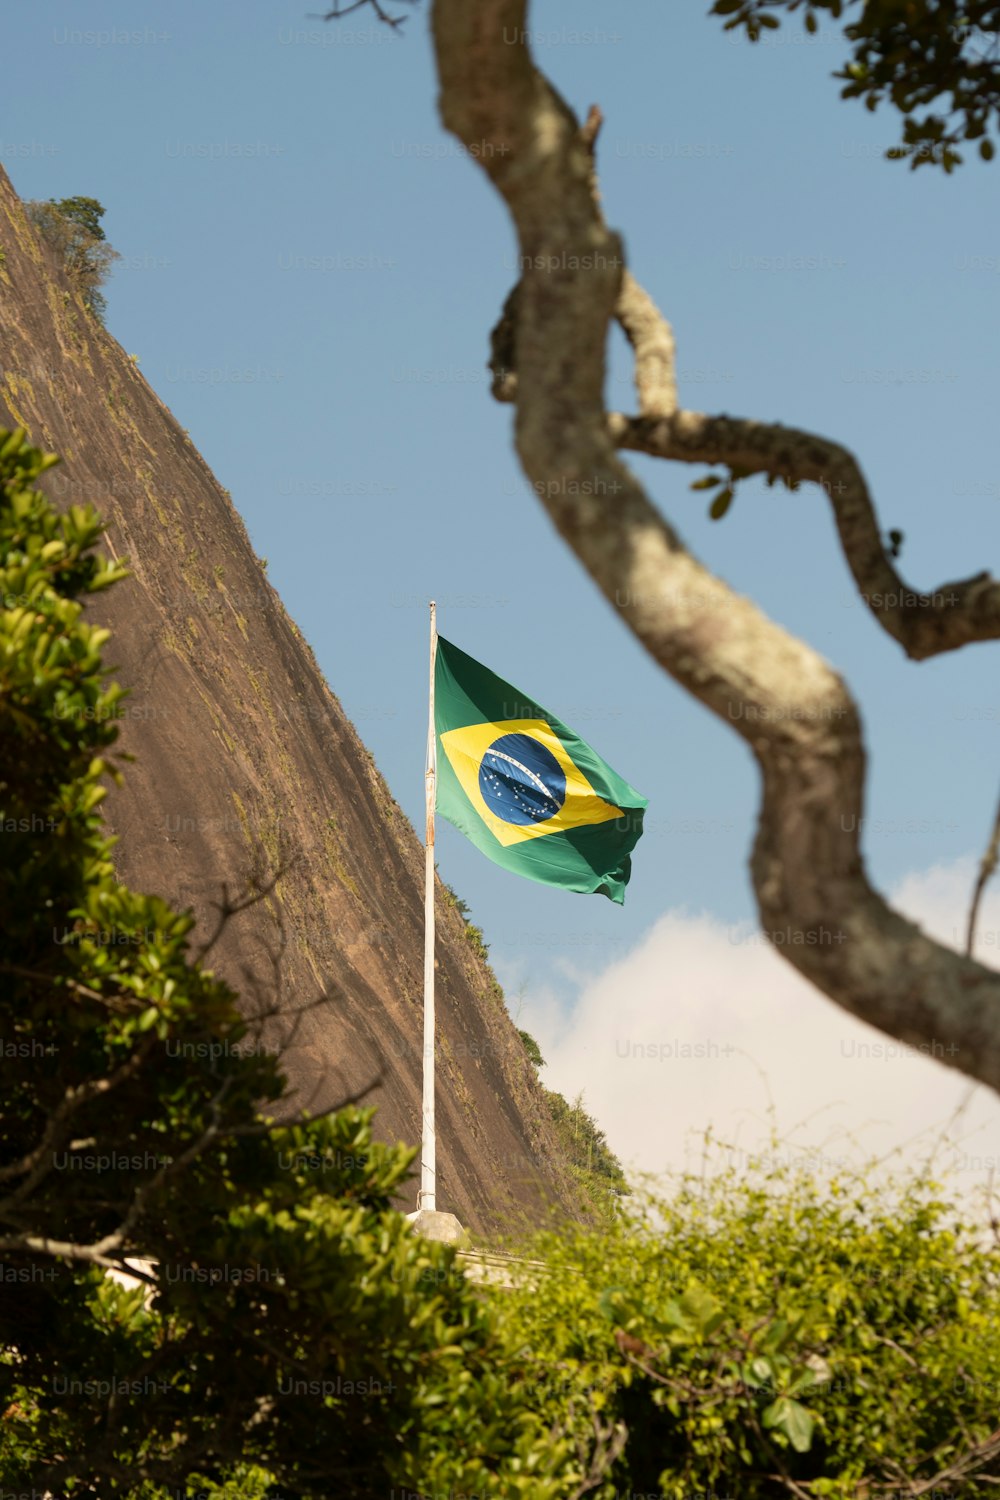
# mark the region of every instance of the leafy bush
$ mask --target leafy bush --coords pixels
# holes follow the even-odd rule
[[[463,930],[465,938],[476,955],[484,964],[488,962],[489,954],[489,947],[484,938],[483,929],[466,920]]]
[[[545,1062],[536,1039],[525,1030],[519,1030],[519,1035],[524,1045],[525,1051],[530,1062],[537,1068],[545,1066]]]
[[[545,1089],[545,1098],[561,1145],[572,1174],[582,1189],[589,1203],[605,1218],[613,1216],[617,1210],[619,1199],[630,1191],[620,1161],[610,1149],[604,1132],[584,1107],[581,1094],[570,1104],[561,1093]]]
[[[746,1175],[729,1168],[703,1178],[683,1177],[669,1197],[649,1198],[644,1210],[596,1230],[566,1226],[531,1243],[529,1254],[546,1261],[542,1294],[526,1282],[505,1295],[505,1336],[533,1368],[537,1404],[563,1439],[569,1438],[593,1478],[596,1500],[634,1493],[684,1500],[696,1494],[763,1500],[784,1495],[844,1499],[882,1494],[993,1495],[1000,1468],[1000,1280],[997,1257],[929,1181],[914,1177],[895,1189],[862,1174],[822,1182],[804,1169],[762,1164]]]
[[[461,898],[457,895],[451,886],[446,883],[442,882],[445,900],[448,905],[454,907],[462,917],[466,917],[470,909],[469,905]]]
[[[106,211],[97,200],[89,197],[73,197],[61,200],[31,201],[24,205],[29,218],[46,242],[56,253],[71,280],[82,295],[85,304],[103,324],[108,305],[101,289],[110,274],[113,262],[121,257],[108,243],[100,221]]]

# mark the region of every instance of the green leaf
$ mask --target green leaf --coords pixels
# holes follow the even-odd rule
[[[762,1348],[770,1354],[776,1354],[785,1349],[789,1342],[795,1335],[802,1322],[801,1317],[795,1319],[779,1317],[771,1322],[761,1342]]]
[[[709,508],[709,515],[712,520],[717,521],[722,519],[726,515],[734,497],[734,491],[731,485],[726,485],[714,498]]]
[[[680,1301],[680,1309],[683,1315],[706,1336],[715,1330],[724,1319],[724,1310],[720,1300],[698,1283],[693,1283],[685,1292]]]
[[[681,1330],[686,1330],[690,1328],[690,1320],[678,1301],[669,1299],[663,1303],[660,1312],[661,1321],[668,1326]]]
[[[828,1382],[832,1379],[830,1368],[826,1361],[819,1356],[813,1356],[807,1365],[797,1366],[792,1370],[790,1382],[784,1387],[783,1395],[790,1397],[796,1396],[807,1390]]]
[[[745,1384],[752,1386],[764,1386],[771,1385],[774,1380],[774,1370],[769,1360],[761,1356],[757,1356],[746,1365],[742,1377]]]
[[[781,1432],[797,1452],[804,1453],[809,1451],[815,1426],[815,1419],[807,1409],[799,1403],[783,1395],[773,1402],[763,1411],[761,1420],[765,1428]]]
[[[621,1301],[626,1294],[626,1288],[619,1286],[613,1286],[604,1289],[599,1296],[597,1305],[600,1315],[609,1321],[618,1324],[622,1318],[619,1309]]]

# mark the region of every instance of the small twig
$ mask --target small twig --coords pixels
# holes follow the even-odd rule
[[[600,204],[600,187],[596,159],[596,144],[604,119],[603,114],[598,105],[592,104],[584,123],[580,128],[580,137],[590,157],[590,190],[595,204]]]
[[[234,917],[262,902],[275,888],[296,862],[291,860],[286,864],[280,865],[271,875],[253,882],[253,888],[244,894],[231,900],[228,893],[228,884],[223,884],[221,901],[212,903],[218,914],[217,922],[211,934],[195,955],[197,962],[202,963],[215,945],[229,921]]]
[[[1000,1250],[1000,1222],[992,1206],[995,1197],[994,1184],[995,1167],[991,1165],[988,1178],[986,1198],[986,1202],[989,1213],[989,1223],[996,1247]]]
[[[45,1162],[46,1155],[51,1156],[56,1140],[70,1118],[80,1107],[94,1098],[107,1093],[132,1076],[146,1060],[156,1039],[150,1034],[124,1063],[109,1076],[90,1080],[76,1087],[68,1088],[59,1104],[49,1119],[39,1145],[19,1161],[0,1168],[0,1180],[28,1174],[26,1180],[6,1199],[0,1202],[0,1213],[25,1197],[51,1168],[51,1161]]]
[[[998,805],[990,841],[981,861],[969,914],[965,952],[967,957],[972,957],[979,906],[986,885],[1000,862],[1000,802]]]
[[[283,1129],[305,1127],[361,1102],[369,1094],[383,1082],[384,1075],[381,1070],[367,1085],[351,1094],[340,1099],[334,1104],[316,1112],[306,1112],[290,1119],[274,1120],[268,1119],[242,1126],[235,1126],[220,1133],[220,1138],[260,1135]]]
[[[137,1001],[133,998],[129,1001],[122,1001],[118,996],[108,996],[64,975],[54,975],[12,964],[0,964],[0,973],[47,985],[52,988],[65,989],[77,996],[98,1002],[110,1009],[119,1012],[126,1012],[137,1009]]]
[[[596,1488],[608,1474],[624,1449],[628,1438],[628,1428],[624,1422],[614,1422],[602,1423],[596,1412],[591,1411],[590,1416],[594,1434],[594,1443],[589,1455],[583,1450],[581,1442],[577,1442],[577,1455],[586,1471],[579,1484],[570,1492],[569,1500],[581,1500],[582,1496]],[[571,1398],[569,1405],[570,1422],[574,1420],[574,1404]]]
[[[876,1341],[893,1350],[909,1364],[923,1375],[929,1374],[925,1367],[912,1355],[893,1339],[886,1336],[875,1334]]]
[[[920,1496],[938,1489],[944,1482],[974,1476],[977,1480],[984,1476],[975,1473],[977,1465],[993,1459],[1000,1453],[1000,1429],[997,1429],[980,1444],[969,1452],[963,1455],[952,1465],[917,1485],[912,1486],[911,1493],[915,1500]]]
[[[321,16],[311,17],[327,21],[341,19],[370,4],[373,9],[378,20],[392,29],[397,29],[409,18],[405,15],[391,16],[383,8],[378,0],[351,0],[346,5],[342,5],[342,0],[334,0],[333,8]],[[408,0],[413,5],[417,0]]]

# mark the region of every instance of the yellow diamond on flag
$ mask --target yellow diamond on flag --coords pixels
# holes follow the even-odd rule
[[[564,744],[545,719],[527,718],[477,723],[443,732],[439,740],[459,783],[485,825],[505,848],[531,839],[623,818],[623,810],[600,797],[570,756]]]

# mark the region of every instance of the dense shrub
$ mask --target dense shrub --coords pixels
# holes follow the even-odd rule
[[[681,1180],[667,1197],[656,1197],[598,1231],[566,1226],[530,1247],[548,1266],[534,1289],[526,1283],[507,1295],[504,1326],[511,1350],[520,1350],[540,1409],[577,1452],[604,1455],[594,1469],[596,1500],[637,1493],[678,1500],[697,1495],[756,1500],[784,1495],[837,1497],[937,1494],[994,1495],[1000,1470],[1000,1279],[997,1255],[926,1178],[912,1177],[896,1187],[863,1172],[830,1179],[810,1169],[762,1161],[744,1172],[731,1168]]]
[[[119,254],[108,244],[100,221],[106,211],[97,200],[89,197],[73,197],[60,200],[30,201],[25,205],[28,216],[46,242],[55,252],[68,276],[80,293],[86,305],[103,324],[107,305],[102,289]]]

